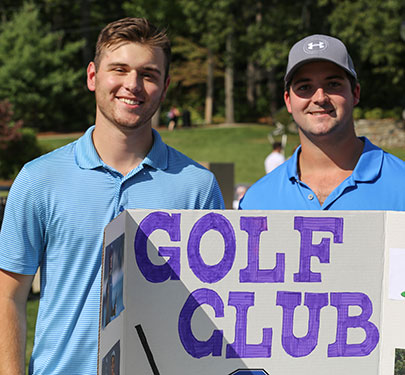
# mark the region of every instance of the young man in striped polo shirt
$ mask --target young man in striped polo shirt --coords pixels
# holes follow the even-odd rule
[[[97,43],[95,59],[87,67],[87,83],[89,90],[95,92],[96,104],[96,122],[80,139],[24,165],[10,190],[0,237],[0,309],[2,318],[0,324],[0,374],[24,374],[25,340],[25,305],[34,273],[41,267],[41,296],[36,331],[35,343],[30,364],[30,374],[68,374],[93,375],[97,373],[97,344],[99,320],[101,253],[104,227],[123,210],[135,208],[164,209],[221,209],[224,205],[220,190],[213,174],[179,152],[163,143],[158,133],[152,129],[151,120],[164,98],[169,84],[170,43],[166,35],[144,19],[126,18],[107,25],[101,32]]]

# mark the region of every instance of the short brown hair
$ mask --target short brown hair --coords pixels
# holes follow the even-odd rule
[[[94,60],[96,70],[98,70],[100,63],[102,54],[104,49],[117,44],[128,42],[140,43],[148,46],[162,48],[165,58],[165,77],[169,76],[168,75],[171,58],[171,44],[165,30],[160,30],[146,19],[144,18],[134,18],[128,17],[110,23],[102,29],[98,37]]]

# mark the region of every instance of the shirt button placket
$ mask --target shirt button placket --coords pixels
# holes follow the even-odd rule
[[[123,187],[123,179],[124,178],[120,177],[117,182],[117,192],[116,190],[117,198],[117,214],[122,213],[125,209],[125,204],[126,203],[122,202],[122,197],[123,191],[122,193]]]

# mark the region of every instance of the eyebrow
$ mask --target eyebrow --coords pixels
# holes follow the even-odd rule
[[[153,66],[144,66],[143,69],[147,71],[153,72],[158,74],[159,76],[162,75],[162,72],[157,68]]]
[[[159,76],[162,75],[162,72],[157,68],[153,66],[149,66],[148,65],[144,66],[141,66],[140,69],[147,71],[153,72],[159,75]],[[125,63],[116,62],[112,62],[107,65],[107,68],[120,67],[128,67],[129,65]]]
[[[333,75],[326,77],[327,80],[338,79],[344,80],[347,77],[344,75],[337,74]]]
[[[344,75],[336,74],[333,75],[332,75],[325,77],[325,80],[332,80],[337,79],[342,80],[346,79]],[[313,81],[309,78],[304,78],[306,77],[302,78],[301,78],[291,83],[294,85]]]
[[[299,79],[295,81],[292,82],[292,86],[293,85],[304,83],[312,81],[308,78],[302,78],[300,79]]]

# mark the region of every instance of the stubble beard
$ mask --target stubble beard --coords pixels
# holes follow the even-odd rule
[[[111,112],[108,108],[106,111],[103,107],[98,107],[100,114],[109,122],[115,126],[123,132],[127,132],[133,130],[142,128],[147,126],[151,126],[151,121],[153,116],[158,109],[161,103],[162,93],[159,98],[159,100],[153,103],[153,107],[150,107],[146,112],[142,112],[138,115],[134,112],[137,110],[129,111],[124,111],[120,113],[121,111],[117,109],[117,107],[113,106]],[[129,119],[134,116],[137,116],[132,120]],[[125,119],[127,115],[128,119]]]
[[[354,131],[353,118],[349,118],[347,119],[333,119],[330,123],[326,124],[320,123],[314,124],[310,127],[302,127],[296,122],[299,132],[303,135],[313,143],[327,141],[328,143],[333,139],[338,142],[345,138]]]

